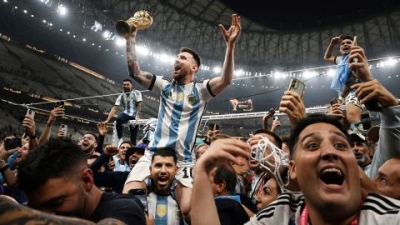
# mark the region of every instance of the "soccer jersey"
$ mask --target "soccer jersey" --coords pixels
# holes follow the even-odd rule
[[[131,92],[127,93],[122,93],[116,100],[115,105],[118,106],[122,106],[124,110],[122,111],[126,114],[130,116],[135,117],[137,112],[137,108],[136,107],[137,103],[142,102],[142,95],[140,91],[136,90],[132,90]]]
[[[210,90],[208,80],[201,82],[192,82],[185,85],[178,85],[173,81],[165,77],[153,75],[153,81],[148,89],[160,94],[160,102],[158,118],[153,140],[149,144],[150,151],[163,147],[168,147],[176,150],[178,160],[178,164],[185,163],[193,163],[195,158],[194,152],[192,149],[195,143],[197,131],[204,111],[208,102],[213,96]]]
[[[148,213],[153,216],[155,221],[154,225],[177,225],[184,224],[183,221],[180,210],[176,201],[169,195],[158,195],[152,192],[147,196],[148,202]]]
[[[267,207],[263,209],[250,219],[247,225],[258,224],[256,225],[265,224],[275,224],[290,225],[298,224],[300,218],[301,212],[304,208],[305,204],[304,197],[300,194],[283,193],[279,196],[277,200],[273,202]],[[395,199],[389,198],[378,194],[370,193],[363,202],[359,217],[359,224],[367,225],[392,224],[400,224],[400,201]]]

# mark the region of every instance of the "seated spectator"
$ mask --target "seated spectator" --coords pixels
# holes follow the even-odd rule
[[[73,143],[69,140],[58,139],[51,140],[29,152],[25,160],[19,168],[17,181],[19,186],[26,194],[29,206],[39,210],[56,214],[86,219],[96,222],[109,218],[113,218],[128,224],[145,224],[145,218],[144,211],[136,200],[130,196],[114,193],[109,193],[103,192],[94,185],[93,174],[91,170],[87,167],[87,157],[85,153]]]

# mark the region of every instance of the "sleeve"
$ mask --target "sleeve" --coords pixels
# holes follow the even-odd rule
[[[149,89],[157,93],[161,93],[164,87],[172,81],[168,78],[162,76],[158,76],[154,75],[153,79],[152,84]]]
[[[197,85],[202,96],[202,99],[206,101],[208,101],[212,99],[212,98],[216,96],[212,93],[211,88],[209,84],[210,79],[206,79],[208,80],[205,80],[201,83]]]
[[[377,149],[374,154],[370,170],[368,175],[371,179],[375,177],[380,166],[390,159],[396,157],[400,157],[400,148],[399,150],[400,142],[400,105],[382,109],[380,114],[381,120],[379,135],[379,139]]]
[[[137,103],[142,102],[142,95],[140,91],[136,91],[136,99]]]
[[[126,198],[124,199],[119,199],[114,201],[112,209],[109,209],[107,212],[108,215],[107,218],[114,218],[119,220],[127,224],[141,225],[145,225],[146,223],[144,212],[141,208],[133,198]]]
[[[15,167],[14,162],[18,156],[18,151],[15,152],[8,158],[7,163],[12,171],[13,169],[14,171]]]
[[[108,161],[110,158],[111,157],[103,153],[90,165],[90,169],[94,172],[92,173],[97,173],[97,172],[101,167],[104,163],[108,162]]]
[[[114,105],[116,106],[120,106],[121,104],[121,99],[122,95],[119,95],[117,99],[116,100]]]
[[[98,145],[96,149],[98,153],[99,152],[101,155],[104,151],[103,148],[104,144],[105,136],[99,134]]]

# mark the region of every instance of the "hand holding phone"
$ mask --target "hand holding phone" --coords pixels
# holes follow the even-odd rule
[[[145,212],[147,213],[148,211],[147,194],[147,190],[143,188],[139,189],[131,189],[127,192],[132,195],[133,195],[140,200],[140,201],[144,207]]]
[[[35,113],[36,112],[30,109],[28,109],[26,115],[27,116],[33,120],[34,120]]]
[[[304,91],[305,87],[305,84],[301,81],[295,78],[292,78],[290,82],[287,90],[290,91],[297,93],[301,99],[303,96]]]
[[[5,151],[6,149],[7,151],[13,149],[17,148],[22,146],[22,143],[21,138],[17,138],[13,137],[15,138],[9,138],[4,140]]]

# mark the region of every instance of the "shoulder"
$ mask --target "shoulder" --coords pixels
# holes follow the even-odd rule
[[[292,193],[282,193],[284,194],[280,194],[278,198],[267,207],[263,209],[257,213],[256,217],[258,221],[265,219],[272,219],[272,218],[276,219],[284,216],[288,216],[291,217],[297,210],[301,208],[302,205],[304,205],[304,199],[302,194]]]
[[[386,214],[399,214],[400,212],[400,201],[396,199],[391,198],[373,193],[370,193],[365,200],[362,207],[362,210],[367,210],[381,215]]]
[[[144,211],[135,198],[131,196],[126,194],[112,193],[108,193],[104,192],[101,199],[96,211],[102,219],[107,218],[114,218],[122,221],[128,224],[144,224],[145,219],[144,216]]]

